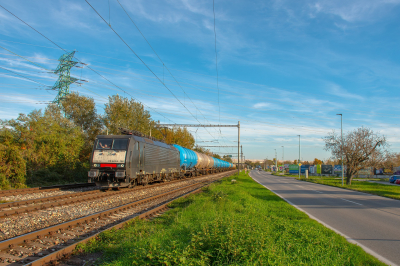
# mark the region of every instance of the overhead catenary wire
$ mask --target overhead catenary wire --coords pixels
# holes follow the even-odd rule
[[[130,20],[139,32],[146,42],[151,49],[163,65],[163,84],[164,82],[164,69],[166,69],[171,76],[181,89],[191,102],[193,105],[208,122],[208,120],[207,119],[198,108],[180,84],[170,70],[165,64],[164,62],[155,50],[147,39],[134,21],[126,10],[120,2],[121,1],[117,0],[118,3],[121,7]]]
[[[164,62],[158,54],[144,35],[137,25],[123,6],[120,2],[121,1],[117,0],[118,4],[120,5],[122,9],[136,28],[139,32],[148,45],[163,65],[163,84],[165,83],[164,78],[164,69],[166,69],[171,76],[178,85],[194,106],[204,118],[207,122],[209,122],[207,118],[204,115],[199,109],[186,92],[167,66],[166,66]],[[195,118],[197,121],[197,114]],[[218,96],[219,98],[219,93]]]
[[[163,82],[153,71],[141,58],[129,45],[116,31],[110,24],[109,27],[119,38],[129,49],[143,64],[160,82],[174,97],[192,116],[194,119],[200,123],[198,124],[202,124],[192,113],[186,106],[186,105],[181,102],[178,98]],[[107,23],[104,19],[92,5],[86,0],[85,0],[87,4],[91,7],[100,18],[107,24]],[[208,130],[206,130],[210,135],[214,138]]]
[[[219,95],[219,80],[218,65],[217,48],[217,42],[216,27],[215,10],[215,0],[213,0],[213,7],[214,25],[214,40],[215,40],[214,44],[215,52],[216,70],[217,87],[218,91],[218,101],[219,115],[220,117],[220,112]],[[220,119],[219,117],[219,121],[220,123]]]

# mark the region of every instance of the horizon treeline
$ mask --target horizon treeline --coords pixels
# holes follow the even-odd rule
[[[120,134],[119,128],[121,127],[138,131],[152,136],[169,144],[177,144],[190,149],[194,148],[195,140],[192,134],[185,128],[166,128],[160,129],[156,127],[157,121],[152,119],[149,111],[145,110],[143,105],[134,100],[116,95],[110,96],[104,108],[104,114],[100,115],[97,111],[94,100],[74,92],[63,99],[60,106],[53,104],[48,105],[44,110],[35,110],[27,114],[19,114],[18,118],[9,120],[0,120],[0,189],[19,188],[30,186],[41,186],[57,183],[86,182],[90,156],[96,135],[108,134],[112,135]]]

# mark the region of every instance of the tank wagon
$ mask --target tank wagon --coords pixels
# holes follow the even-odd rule
[[[90,160],[90,170],[88,173],[88,182],[94,182],[103,189],[109,188],[132,187],[138,185],[146,185],[149,183],[174,180],[229,170],[234,169],[234,165],[228,162],[176,145],[170,145],[132,130],[121,129],[122,135],[97,135],[94,145]]]

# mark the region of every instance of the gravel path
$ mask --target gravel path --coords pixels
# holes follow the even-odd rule
[[[56,196],[69,194],[88,191],[94,190],[98,190],[100,188],[98,187],[95,186],[91,187],[86,187],[71,189],[65,190],[61,190],[49,191],[43,190],[40,192],[35,192],[28,194],[16,195],[0,197],[0,201],[4,201],[11,202],[27,200],[42,198]]]
[[[164,186],[151,188],[144,190],[139,190],[131,192],[100,199],[79,203],[72,205],[51,208],[5,218],[1,219],[0,228],[0,240],[4,240],[13,237],[40,229],[64,222],[81,217],[89,215],[141,199],[148,197],[157,195],[161,193],[170,191],[177,188],[191,184],[201,182],[207,180],[214,179],[217,177],[202,177],[204,178],[192,179],[188,179],[181,182],[168,184]]]

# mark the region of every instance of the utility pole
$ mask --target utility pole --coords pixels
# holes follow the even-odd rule
[[[343,133],[342,118],[342,114],[338,114],[336,115],[340,115],[341,119],[341,156],[342,178],[342,186],[344,186],[344,170],[343,155]]]
[[[299,158],[298,162],[299,168],[299,178],[300,180],[301,169],[301,165],[300,160],[301,156],[300,149],[300,135],[298,135],[299,139]]]
[[[240,146],[241,150],[241,159],[243,166],[244,166],[243,153],[242,145]],[[244,167],[243,167],[243,168],[244,168]]]
[[[284,174],[284,146],[282,146],[282,153],[283,151],[282,156],[282,171]]]
[[[277,154],[276,149],[274,149],[275,151],[275,170],[277,173]]]
[[[240,143],[240,121],[238,121],[238,176],[239,178],[240,170],[240,149],[239,151]]]

